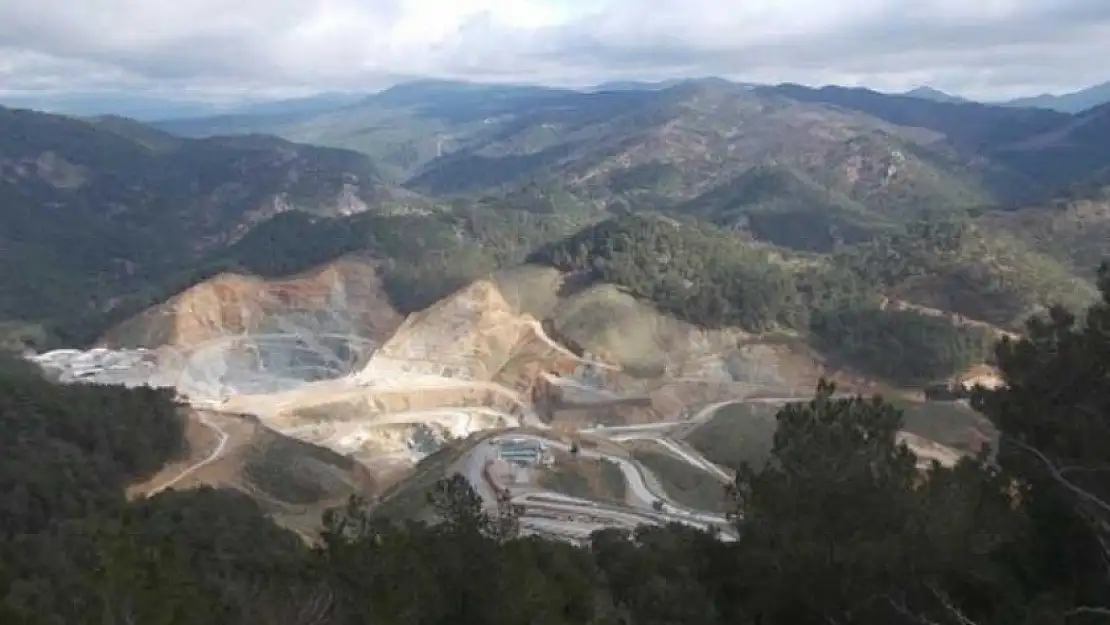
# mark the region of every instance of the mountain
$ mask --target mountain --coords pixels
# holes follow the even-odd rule
[[[366,97],[363,93],[326,92],[308,96],[292,98],[268,100],[222,107],[220,113],[226,115],[294,115],[317,114],[345,107],[356,103]],[[165,115],[159,118],[163,120],[183,117],[179,115]]]
[[[33,109],[42,112],[80,117],[118,116],[146,122],[207,117],[218,115],[252,115],[317,114],[351,104],[365,97],[361,94],[341,93],[322,93],[303,97],[255,101],[222,103],[167,96],[158,96],[128,92],[105,92],[101,93],[18,93],[0,97],[0,105],[15,108]]]
[[[1093,279],[1100,263],[1110,261],[1110,190],[1110,170],[1105,170],[1076,185],[1049,201],[1021,207],[1016,209],[988,211],[976,217],[983,227],[1003,232],[1023,241],[1032,248],[1072,268],[1075,273]]]
[[[954,146],[964,152],[977,153],[988,147],[1026,137],[1035,133],[1051,130],[1071,120],[1071,115],[1050,111],[1007,108],[972,102],[940,102],[911,96],[885,94],[868,89],[831,86],[815,88],[792,84],[761,88],[760,92],[783,96],[804,102],[829,105],[864,113],[902,127],[927,129],[941,135]]]
[[[781,85],[760,91],[786,96],[801,101],[824,104],[864,113],[907,128],[922,128],[938,133],[963,157],[975,162],[989,162],[992,166],[992,186],[1001,200],[1018,203],[1048,197],[1062,188],[1109,165],[1110,159],[1106,144],[1094,131],[1102,127],[1108,112],[1103,106],[1076,115],[1040,109],[1004,107],[977,103],[936,102],[925,99],[888,95],[861,88],[825,87],[814,89],[797,85]]]
[[[756,83],[737,82],[718,77],[703,77],[699,78],[688,78],[670,79],[651,82],[647,81],[610,81],[582,90],[588,92],[621,91],[659,91],[683,85],[694,84],[728,86],[751,88],[758,86]]]
[[[709,78],[659,90],[584,92],[539,87],[428,81],[402,84],[326,114],[302,111],[234,117],[262,127],[279,117],[309,120],[279,127],[306,136],[324,128],[342,143],[358,142],[387,164],[352,151],[308,146],[252,133],[191,140],[119,116],[80,120],[5,109],[4,162],[7,255],[27,259],[38,274],[6,282],[4,319],[74,328],[52,317],[62,311],[91,319],[144,305],[222,269],[262,268],[271,276],[303,270],[347,252],[366,252],[386,260],[387,286],[399,310],[415,311],[481,274],[528,254],[531,246],[616,214],[657,211],[740,230],[749,238],[805,252],[825,252],[900,229],[923,215],[1003,205],[1027,205],[1110,164],[1109,148],[1093,139],[1110,120],[1110,109],[1096,108],[1081,115],[884,95],[866,90],[791,86],[751,88]],[[407,223],[442,243],[455,236],[438,276],[429,276],[415,255],[369,233],[379,226],[389,231]],[[409,214],[409,222],[342,224],[331,217],[361,212]],[[276,243],[260,243],[251,233],[278,213],[303,212],[308,220],[284,219],[259,232]],[[458,241],[498,241],[482,252],[456,250]],[[296,233],[308,223],[331,245],[318,245]],[[77,230],[95,235],[78,244],[70,242]],[[84,298],[80,308],[68,305],[72,297]],[[56,288],[38,289],[41,276]],[[34,328],[17,324],[21,336]]]
[[[756,165],[775,164],[795,169],[823,187],[883,213],[907,214],[928,206],[969,206],[993,202],[996,189],[991,185],[997,175],[990,165],[968,161],[934,134],[894,126],[872,117],[715,81],[690,83],[658,92],[615,92],[572,96],[554,106],[529,108],[495,134],[474,136],[466,146],[426,164],[422,172],[407,183],[412,189],[431,194],[483,193],[530,183],[562,186],[586,203],[666,206],[691,200]]]
[[[1081,181],[1096,177],[1110,165],[1110,144],[1103,140],[1110,128],[1110,104],[1105,104],[1083,112],[1069,116],[1053,125],[992,147],[991,151],[994,157],[1016,170],[1024,172],[1040,181],[1043,188],[1053,191],[1042,195],[1041,199],[1049,198]]]
[[[900,95],[939,102],[964,103],[969,102],[968,99],[950,94],[944,92],[927,86],[920,86],[898,95]]]
[[[401,181],[428,161],[461,145],[471,135],[491,132],[496,128],[494,122],[540,103],[556,101],[576,93],[572,91],[528,86],[482,84],[428,80],[400,84],[332,111],[270,112],[266,114],[233,113],[206,118],[162,121],[155,124],[159,129],[182,136],[197,137],[232,134],[259,133],[274,134],[293,141],[361,151],[373,157],[394,180]]]
[[[828,252],[839,244],[860,242],[893,225],[892,221],[869,210],[861,203],[823,187],[808,176],[793,168],[777,165],[757,165],[674,209],[676,213],[692,215],[719,225],[748,231],[756,238],[789,248]]]
[[[518,103],[576,93],[572,90],[531,85],[509,84],[492,84],[444,80],[419,80],[396,85],[367,98],[364,102],[396,107],[415,107],[440,115],[448,115],[454,112],[462,119],[468,119],[476,115],[497,113],[516,107]]]
[[[1037,108],[1053,110],[1068,113],[1079,113],[1106,103],[1110,102],[1110,82],[1106,82],[1077,91],[1058,95],[1050,94],[1019,98],[999,103],[1001,106]]]
[[[67,93],[59,94],[26,92],[0,97],[0,105],[15,108],[33,109],[42,112],[80,117],[111,115],[123,116],[138,120],[151,121],[159,119],[183,117],[210,116],[219,112],[219,107],[211,102],[124,92],[84,93]]]
[[[571,195],[570,204],[596,206],[649,203],[659,207],[687,202],[755,166],[773,165],[795,170],[823,189],[881,214],[1002,203],[1023,203],[1047,197],[1061,187],[1110,164],[1094,135],[1078,134],[1066,141],[1052,140],[1078,121],[1074,115],[1037,109],[1009,108],[963,101],[950,101],[837,87],[812,88],[788,84],[771,87],[740,85],[719,79],[694,79],[639,88],[586,92],[530,86],[430,81],[403,83],[344,108],[318,114],[238,115],[160,123],[160,129],[188,136],[266,132],[291,140],[359,150],[373,157],[391,181],[427,194],[502,195],[533,185]]]
[[[162,281],[246,236],[256,226],[282,213],[296,210],[319,217],[347,215],[379,208],[399,196],[382,182],[377,169],[363,154],[299,145],[271,137],[245,136],[191,140],[174,137],[132,121],[114,118],[87,121],[21,110],[0,109],[0,254],[6,267],[25,267],[25,271],[9,271],[0,298],[0,318],[68,321],[105,314],[119,306],[121,297]]]
[[[666,89],[683,83],[687,79],[669,79],[658,81],[611,81],[602,83],[589,88],[585,91],[594,92],[617,91],[649,91]]]

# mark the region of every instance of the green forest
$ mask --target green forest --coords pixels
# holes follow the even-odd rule
[[[880,397],[841,399],[823,382],[811,400],[781,409],[769,463],[757,468],[741,464],[728,496],[739,538],[734,543],[679,526],[598,532],[584,548],[519,535],[514,510],[506,506],[493,515],[482,513],[477,496],[460,477],[444,478],[431,495],[440,523],[397,523],[376,518],[357,500],[326,515],[321,539],[312,546],[272,524],[245,496],[208,489],[166,493],[128,504],[122,488],[183,452],[182,420],[168,393],[146,389],[55,386],[18,361],[4,361],[0,374],[0,498],[0,622],[18,624],[208,624],[397,625],[672,624],[827,625],[831,623],[949,625],[1102,623],[1110,613],[1110,481],[1102,469],[1110,459],[1110,269],[1101,273],[1102,299],[1081,317],[1059,309],[1029,324],[1027,338],[999,343],[994,354],[1009,385],[997,391],[979,390],[971,401],[1002,430],[1000,446],[950,468],[917,469],[912,452],[895,440],[903,415]]]
[[[990,355],[990,337],[982,330],[955,326],[947,320],[916,312],[884,310],[879,307],[881,281],[871,274],[871,258],[859,249],[830,261],[810,259],[800,268],[781,256],[781,251],[766,245],[746,244],[726,231],[698,222],[679,223],[647,216],[631,215],[608,220],[537,250],[528,260],[587,275],[591,280],[616,284],[681,319],[703,327],[736,326],[755,333],[779,330],[799,332],[814,337],[816,346],[854,368],[907,384],[921,384],[941,379]],[[883,257],[884,266],[895,264],[903,257],[890,251],[893,260]]]

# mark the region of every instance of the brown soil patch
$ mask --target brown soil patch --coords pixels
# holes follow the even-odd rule
[[[190,347],[218,337],[258,331],[274,317],[307,311],[325,311],[342,304],[340,314],[352,317],[351,333],[369,339],[384,340],[400,325],[402,318],[391,306],[383,290],[375,262],[351,256],[287,278],[269,280],[253,276],[237,274],[222,274],[193,286],[165,302],[146,311],[111,330],[102,340],[103,345],[115,347],[157,347],[161,346]]]

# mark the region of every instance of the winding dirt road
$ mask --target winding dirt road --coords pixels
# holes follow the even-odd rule
[[[224,453],[230,436],[217,424],[210,420],[207,411],[197,411],[198,421],[204,426],[217,435],[217,445],[209,455],[184,469],[173,478],[148,492],[147,497],[155,495],[172,487],[193,473],[216,460]]]

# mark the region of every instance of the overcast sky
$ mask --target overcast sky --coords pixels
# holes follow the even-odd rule
[[[604,81],[714,75],[765,83],[860,84],[883,90],[901,90],[924,84],[971,97],[988,99],[1071,90],[1110,79],[1110,0],[0,0],[0,89],[82,91],[103,89],[152,90],[208,96],[324,90],[371,90],[402,78],[419,76],[538,83],[576,86]]]

